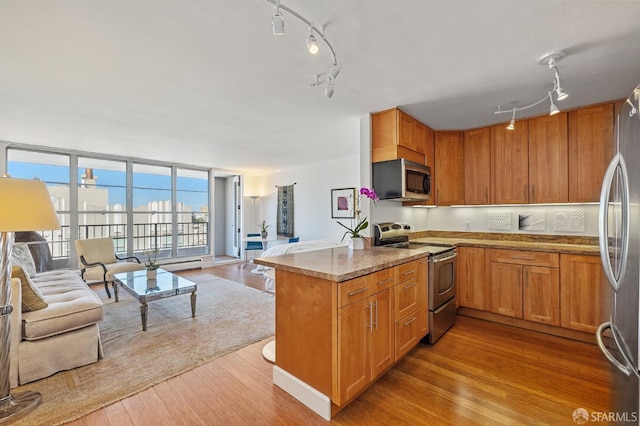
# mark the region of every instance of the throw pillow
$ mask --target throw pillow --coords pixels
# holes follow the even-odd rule
[[[12,266],[12,278],[17,278],[21,280],[22,298],[22,312],[28,312],[43,309],[49,306],[44,300],[44,297],[25,272],[20,266]]]
[[[12,252],[11,263],[14,265],[20,266],[30,277],[34,277],[36,273],[36,269],[34,260],[28,247],[24,242],[20,244],[14,244]]]

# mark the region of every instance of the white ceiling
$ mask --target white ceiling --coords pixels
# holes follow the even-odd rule
[[[541,98],[552,87],[553,73],[537,60],[547,52],[562,48],[568,55],[558,62],[563,87],[571,96],[557,106],[564,109],[626,97],[640,81],[640,1],[536,0],[282,0],[284,4],[319,26],[326,25],[326,35],[343,66],[332,99],[324,98],[324,89],[310,86],[317,74],[328,72],[331,58],[324,44],[315,58],[306,52],[307,26],[284,11],[286,35],[271,36],[272,5],[264,0],[28,0],[1,0],[0,5],[0,140],[138,157],[257,173],[358,154],[359,116],[398,105],[434,129],[467,129],[510,120],[510,116],[493,114],[499,104],[505,109],[522,106]],[[546,113],[548,102],[528,111],[528,116]]]

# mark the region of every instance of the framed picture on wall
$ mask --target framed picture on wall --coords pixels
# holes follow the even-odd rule
[[[351,219],[355,218],[355,213],[353,209],[353,205],[355,197],[355,188],[340,188],[340,189],[331,189],[331,204],[332,218],[347,218]]]

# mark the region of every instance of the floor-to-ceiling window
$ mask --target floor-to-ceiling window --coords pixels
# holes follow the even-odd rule
[[[59,216],[62,230],[41,233],[48,243],[57,267],[76,267],[75,259],[69,260],[75,252],[72,244],[75,239],[112,237],[117,254],[138,255],[144,260],[144,251],[158,249],[158,259],[179,258],[209,254],[209,219],[209,171],[169,164],[147,164],[136,159],[117,158],[71,153],[51,153],[19,147],[8,147],[7,152],[7,172],[13,177],[30,179],[37,178],[46,182]]]

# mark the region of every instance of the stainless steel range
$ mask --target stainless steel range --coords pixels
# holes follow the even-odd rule
[[[455,323],[456,315],[456,282],[455,278],[456,262],[456,252],[452,246],[438,245],[425,242],[408,241],[411,229],[408,224],[400,222],[374,224],[374,245],[402,249],[417,249],[428,252],[428,297],[429,319],[429,334],[422,342],[432,344],[436,341]]]

